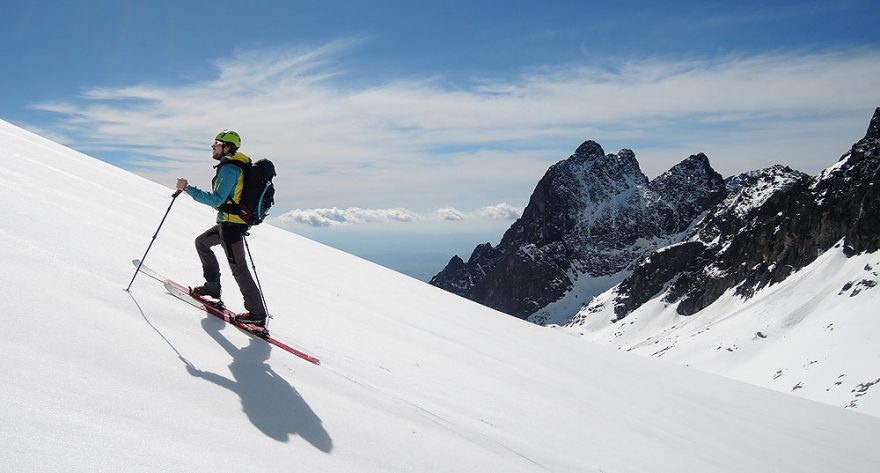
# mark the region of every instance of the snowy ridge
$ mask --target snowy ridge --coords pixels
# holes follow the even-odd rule
[[[763,170],[744,173],[726,180],[728,195],[718,207],[731,212],[739,218],[745,218],[748,214],[764,205],[773,194],[780,191],[785,191],[800,180],[810,176],[781,165],[777,165]]]
[[[880,461],[880,419],[806,400],[584,342],[581,338],[514,319],[381,267],[265,224],[254,230],[249,242],[273,313],[272,332],[319,355],[323,365],[314,366],[241,333],[164,293],[160,282],[140,276],[127,294],[123,289],[132,275],[131,259],[141,255],[170,200],[171,190],[50,142],[0,121],[0,183],[15,203],[6,207],[8,224],[0,228],[0,253],[6,270],[0,273],[0,317],[6,322],[0,336],[1,471],[139,472],[166,471],[477,472],[683,472],[871,472]],[[198,282],[202,274],[191,241],[213,221],[212,211],[182,197],[177,200],[146,261],[153,269],[183,282]],[[242,308],[226,267],[224,299],[234,311]],[[208,157],[204,176],[190,176],[195,185],[211,180]],[[859,399],[859,410],[868,405],[873,391]]]
[[[618,323],[613,309],[617,288],[611,290],[593,300],[566,328],[591,340],[648,356],[667,360],[784,392],[878,416],[880,407],[880,368],[880,324],[874,310],[880,302],[880,289],[874,290],[880,280],[880,255],[868,253],[847,259],[838,245],[783,282],[759,292],[752,299],[744,300],[731,290],[713,304],[694,315],[682,316],[665,299],[665,293],[644,304]]]

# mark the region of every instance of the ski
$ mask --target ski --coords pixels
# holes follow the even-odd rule
[[[250,335],[263,340],[313,364],[320,365],[320,359],[296,349],[270,336],[269,332],[264,327],[260,327],[250,324],[244,324],[240,323],[235,320],[235,313],[227,309],[219,307],[214,303],[199,296],[190,294],[188,288],[177,283],[169,279],[165,279],[164,284],[167,291],[173,296],[196,307],[201,309],[207,313],[216,317]]]
[[[236,314],[218,303],[190,293],[188,288],[172,280],[163,277],[146,266],[141,265],[140,271],[154,279],[161,281],[170,295],[206,312],[212,316],[216,317],[250,335],[263,340],[306,361],[320,366],[320,360],[315,357],[290,346],[270,336],[267,329],[250,324],[242,324],[235,320]],[[140,264],[140,260],[133,260],[135,267]]]
[[[138,270],[147,276],[160,282],[164,282],[165,278],[160,275],[145,265],[141,264],[141,260],[135,259],[131,261],[135,267],[140,269]]]

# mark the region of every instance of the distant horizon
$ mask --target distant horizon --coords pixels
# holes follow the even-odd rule
[[[477,245],[488,243],[494,247],[499,244],[505,232],[509,229],[509,225],[482,232],[441,234],[421,233],[401,231],[399,227],[393,232],[384,231],[373,226],[348,228],[346,232],[322,233],[320,228],[299,227],[297,232],[294,228],[287,227],[292,231],[338,249],[423,281],[427,282],[448,264],[453,257],[457,256],[465,261],[469,259]],[[721,175],[725,180],[771,167],[748,170],[730,175]],[[833,166],[838,161],[828,162],[826,168]],[[535,179],[536,186],[544,174]],[[814,177],[819,173],[806,173]],[[871,124],[869,119],[864,128]],[[879,105],[874,109],[880,109]]]
[[[495,246],[499,243],[506,229],[495,231],[443,234],[396,232],[388,232],[377,228],[372,231],[354,228],[344,233],[335,232],[323,233],[318,229],[305,228],[289,229],[294,233],[399,272],[424,282],[429,282],[431,278],[443,269],[450,260],[456,255],[466,261],[477,245],[488,242]]]

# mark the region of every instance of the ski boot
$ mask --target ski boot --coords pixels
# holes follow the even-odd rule
[[[219,300],[221,295],[221,287],[220,282],[206,282],[202,285],[194,288],[190,288],[190,294],[199,296],[203,297],[208,296],[213,298]]]
[[[266,315],[254,314],[246,312],[241,314],[237,314],[234,319],[234,322],[241,325],[245,325],[247,329],[257,335],[264,336],[268,336],[269,334],[268,329],[265,328],[266,320],[267,319]]]
[[[205,304],[222,311],[225,310],[225,305],[220,298],[220,282],[207,282],[203,285],[195,288],[189,288],[189,295]],[[207,298],[211,297],[215,299]]]

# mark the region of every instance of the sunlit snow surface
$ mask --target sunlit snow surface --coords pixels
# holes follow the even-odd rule
[[[839,244],[784,281],[759,291],[755,297],[747,300],[729,291],[713,304],[694,315],[684,316],[676,314],[675,305],[666,303],[662,293],[616,323],[613,308],[614,289],[597,298],[588,308],[582,310],[566,330],[583,335],[591,340],[648,356],[671,361],[838,406],[880,416],[880,290],[876,287],[880,265],[880,253],[858,255],[847,259]]]

